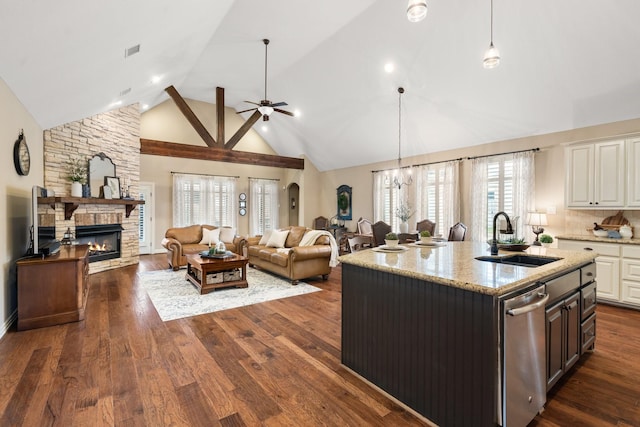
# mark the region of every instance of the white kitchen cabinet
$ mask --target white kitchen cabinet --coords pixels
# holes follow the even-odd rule
[[[621,208],[625,206],[625,183],[626,179],[625,144],[623,140],[601,142],[568,146],[565,150],[566,173],[565,182],[565,199],[567,208]]]
[[[629,244],[606,243],[558,238],[558,248],[561,249],[578,251],[583,250],[592,250],[600,255],[595,259],[596,265],[597,297],[599,301],[608,301],[634,307],[640,307],[640,245]]]
[[[634,138],[626,140],[627,160],[627,191],[626,204],[630,207],[640,208],[640,138]]]

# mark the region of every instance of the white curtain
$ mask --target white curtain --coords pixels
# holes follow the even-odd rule
[[[472,213],[471,236],[473,241],[485,241],[487,237],[488,194],[488,175],[487,171],[488,157],[476,158],[472,160],[472,172],[471,185],[472,207]]]
[[[525,237],[524,231],[525,231],[524,223],[527,219],[527,213],[535,210],[535,154],[531,151],[513,154],[513,215],[519,217],[518,228],[519,238]],[[560,183],[561,186],[565,184]]]
[[[173,173],[173,227],[181,227],[198,224],[206,224],[218,226],[230,226],[235,230],[237,225],[236,220],[237,216],[236,209],[236,177],[230,177]]]
[[[250,193],[249,202],[249,232],[251,236],[262,235],[268,230],[278,229],[279,208],[278,191],[278,184],[276,180],[267,179],[249,178]]]

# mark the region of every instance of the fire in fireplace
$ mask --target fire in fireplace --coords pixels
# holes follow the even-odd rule
[[[105,225],[76,226],[76,241],[80,244],[85,244],[89,245],[89,262],[93,262],[118,258],[121,256],[121,233],[123,229],[120,224],[108,224]]]

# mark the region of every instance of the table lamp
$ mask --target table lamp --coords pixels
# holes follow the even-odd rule
[[[543,225],[548,225],[546,215],[547,214],[535,212],[529,212],[527,218],[527,224],[532,227],[532,231],[536,236],[535,240],[532,244],[536,246],[541,246],[539,239],[539,234],[543,233],[544,231]]]

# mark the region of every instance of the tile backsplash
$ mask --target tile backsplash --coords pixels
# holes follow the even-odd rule
[[[566,234],[588,236],[593,234],[588,230],[593,228],[594,223],[601,224],[603,220],[607,217],[616,215],[619,209],[611,210],[566,210],[565,215],[565,226]],[[636,233],[640,231],[640,210],[623,210],[623,215],[634,229],[634,238]]]

